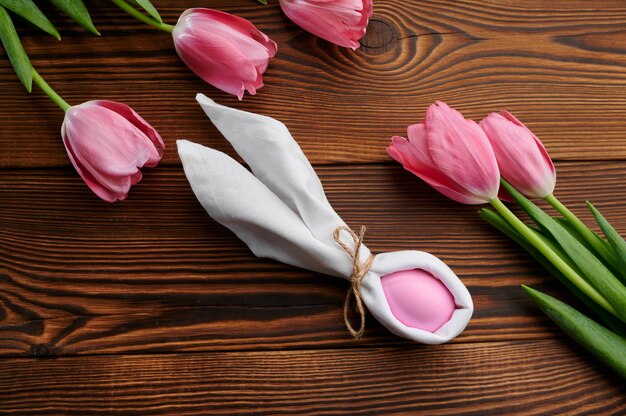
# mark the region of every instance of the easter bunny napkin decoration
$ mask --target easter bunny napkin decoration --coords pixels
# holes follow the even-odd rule
[[[177,142],[179,154],[188,180],[197,198],[210,216],[236,234],[256,256],[274,259],[287,264],[350,280],[351,286],[343,314],[350,332],[358,339],[364,332],[364,304],[375,318],[396,335],[427,344],[439,344],[450,340],[462,332],[472,315],[473,305],[469,292],[453,271],[434,255],[419,251],[398,251],[373,255],[363,243],[364,226],[353,232],[343,221],[329,204],[319,179],[310,163],[283,123],[274,119],[220,105],[200,93],[196,98],[214,124],[249,166],[252,172],[224,153],[184,140]],[[347,316],[348,300],[354,298],[361,317],[360,326],[353,328]]]

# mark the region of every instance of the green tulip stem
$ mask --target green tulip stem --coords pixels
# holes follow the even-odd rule
[[[574,270],[555,252],[507,207],[496,197],[489,202],[521,235],[525,239],[544,255],[547,260],[551,263],[569,280],[579,289],[595,302],[612,314],[619,317],[614,309],[600,293],[595,289],[582,277]]]
[[[141,21],[159,29],[169,33],[173,33],[174,26],[164,23],[162,23],[142,13],[129,4],[123,0],[111,0],[113,3],[132,16]]]
[[[550,194],[544,198],[548,203],[569,221],[576,230],[594,249],[605,260],[611,264],[615,259],[612,253],[609,252],[605,245],[601,244],[596,235],[571,211],[552,194]]]
[[[41,88],[51,100],[65,112],[71,107],[49,84],[45,81],[37,71],[33,67],[32,71],[33,77],[33,82]]]

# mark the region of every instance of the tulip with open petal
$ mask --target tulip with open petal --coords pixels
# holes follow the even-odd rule
[[[458,202],[466,204],[481,204],[489,202],[498,196],[500,174],[493,150],[484,132],[475,121],[465,119],[462,114],[442,102],[437,102],[428,108],[425,121],[408,127],[408,139],[398,136],[392,137],[392,144],[386,149],[390,156],[441,193]]]

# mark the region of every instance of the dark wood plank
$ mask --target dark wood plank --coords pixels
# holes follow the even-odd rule
[[[425,107],[436,99],[443,99],[475,119],[503,107],[513,111],[537,132],[557,159],[626,159],[623,133],[626,129],[626,60],[623,45],[626,40],[626,4],[619,0],[594,1],[592,8],[586,1],[527,2],[466,0],[460,1],[377,0],[369,34],[363,41],[364,47],[355,52],[339,48],[304,33],[282,15],[276,1],[264,8],[251,0],[233,1],[219,0],[207,5],[247,17],[279,42],[279,53],[266,75],[266,86],[257,97],[248,97],[241,103],[200,81],[178,60],[168,36],[133,20],[106,1],[98,0],[91,4],[95,22],[104,35],[100,38],[88,35],[64,17],[54,17],[65,39],[60,43],[23,24],[19,26],[35,66],[72,104],[101,97],[127,102],[154,124],[168,141],[165,163],[179,163],[174,148],[174,139],[197,139],[221,149],[227,146],[192,99],[197,92],[207,93],[222,103],[276,117],[287,124],[315,163],[343,162],[354,163],[389,160],[383,149],[392,135],[403,134],[407,125],[421,120]],[[1,59],[0,72],[0,167],[65,166],[69,163],[59,137],[62,114],[38,90],[28,97],[17,81],[6,59]],[[198,5],[196,1],[158,0],[165,19],[173,23],[184,8]]]
[[[502,342],[447,345],[434,347],[414,346],[380,349],[362,349],[254,352],[238,352],[160,355],[69,357],[50,360],[14,359],[0,360],[0,397],[3,413],[30,415],[64,414],[68,415],[141,414],[210,415],[295,414],[326,415],[416,414],[437,415],[567,414],[572,415],[603,414],[617,415],[626,413],[626,388],[620,380],[583,351],[567,342],[547,340],[515,343]]]
[[[342,324],[341,305],[348,282],[289,267],[273,261],[256,259],[232,234],[209,218],[196,201],[180,168],[159,168],[148,172],[126,202],[111,205],[100,202],[71,170],[4,170],[0,176],[0,353],[46,355],[120,353],[124,352],[294,348],[353,345]],[[455,270],[472,291],[477,309],[470,326],[457,342],[542,339],[562,336],[526,298],[518,284],[525,283],[564,293],[528,256],[481,221],[474,207],[461,205],[445,199],[396,164],[377,165],[329,166],[317,168],[332,205],[350,225],[368,225],[367,245],[376,252],[417,248],[437,254]],[[559,180],[558,195],[587,221],[584,199],[592,199],[621,232],[626,230],[626,219],[621,200],[626,190],[626,162],[558,163]],[[364,345],[405,344],[369,318]]]

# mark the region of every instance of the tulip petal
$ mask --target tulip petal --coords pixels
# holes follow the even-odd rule
[[[131,185],[136,185],[142,178],[142,173],[140,170],[136,170],[138,171],[134,174],[130,176]]]
[[[98,100],[84,103],[85,104],[94,104],[112,111],[123,117],[127,121],[143,132],[148,140],[146,140],[146,145],[149,150],[148,158],[139,166],[154,167],[159,163],[163,155],[163,149],[165,145],[161,137],[158,132],[137,113],[130,107],[125,104],[117,102],[104,100]]]
[[[199,54],[196,48],[188,48],[181,45],[176,48],[180,57],[191,70],[206,82],[223,91],[235,95],[242,100],[245,90],[245,80],[250,82],[256,78],[257,73],[255,67],[246,60],[242,60],[242,56],[238,54],[230,48],[226,47],[216,46],[212,47],[208,46],[199,48],[208,54]],[[236,70],[230,70],[226,65],[212,61],[211,52],[222,54],[220,59],[224,59],[232,62],[240,62]],[[232,54],[233,58],[227,57]]]
[[[119,192],[115,192],[104,186],[93,176],[87,168],[82,165],[76,156],[72,148],[66,140],[63,140],[65,147],[71,162],[83,180],[94,193],[100,198],[107,202],[112,203],[116,201],[125,199],[130,187],[124,191],[123,189]]]
[[[262,32],[248,20],[228,13],[213,9],[201,8],[191,8],[182,13],[179,19],[180,20],[190,15],[202,16],[206,17],[206,21],[219,22],[226,28],[239,32],[243,36],[240,38],[251,38],[266,48],[270,57],[274,57],[277,51],[277,44],[269,38],[266,34]]]
[[[303,1],[281,0],[280,5],[286,15],[294,22],[307,31],[321,38],[341,46],[355,49],[359,47],[359,39],[364,35],[369,18],[372,12],[372,0],[309,0]]]
[[[128,105],[118,102],[106,100],[97,100],[92,102],[100,106],[115,112],[123,117],[144,133],[152,142],[155,146],[160,156],[164,153],[160,150],[165,147],[165,143],[157,131],[144,119]]]
[[[388,154],[395,160],[402,164],[404,168],[417,176],[441,193],[450,198],[458,202],[466,204],[482,204],[486,201],[474,197],[466,192],[464,189],[437,170],[428,154],[420,144],[423,139],[423,134],[425,131],[423,124],[417,124],[409,127],[409,133],[410,141],[402,137],[394,136],[392,139],[392,144],[386,149]]]
[[[201,46],[205,46],[199,42],[209,42],[209,48],[211,45],[211,41],[219,37],[220,46],[231,45],[232,49],[238,53],[238,55],[247,58],[255,67],[267,66],[268,61],[276,51],[275,44],[266,37],[260,42],[252,37],[247,33],[243,33],[236,28],[210,19],[204,19],[200,16],[190,21],[195,35],[198,38],[198,42]]]
[[[118,190],[120,186],[125,187],[126,183],[120,185],[117,181],[111,182],[111,178],[126,177],[137,173],[137,167],[142,167],[149,159],[153,158],[157,151],[148,138],[136,127],[120,115],[108,109],[88,103],[70,108],[66,114],[64,125],[66,147],[70,147],[77,161],[93,175],[95,179],[108,186],[111,190]]]
[[[556,174],[554,166],[545,148],[539,139],[525,126],[511,114],[503,111],[499,114],[491,113],[481,121],[480,125],[487,135],[495,152],[502,176],[510,182],[521,192],[530,197],[538,197],[543,198],[552,193],[556,182]]]
[[[62,138],[69,157],[76,170],[93,192],[105,201],[112,202],[125,199],[131,186],[140,181],[142,176],[139,168],[149,163],[156,164],[161,159],[163,142],[159,134],[142,118],[126,105],[109,101],[90,101],[67,109],[61,130]]]
[[[484,199],[475,197],[460,185],[440,171],[433,161],[428,145],[427,131],[424,123],[420,123],[409,126],[407,130],[410,150],[413,152],[415,162],[413,168],[415,169],[414,173],[443,194],[456,201],[466,204],[481,204],[487,202]]]
[[[427,132],[428,146],[433,160],[437,167],[449,178],[460,185],[469,193],[486,202],[496,197],[498,193],[500,175],[495,155],[487,137],[478,124],[471,120],[467,120],[457,111],[441,101],[428,107],[425,123]]]
[[[500,114],[507,119],[520,126],[524,129],[532,136],[543,159],[544,163],[542,166],[546,175],[549,175],[551,178],[551,189],[549,193],[552,193],[556,184],[556,170],[552,160],[547,151],[541,140],[526,126],[520,121],[512,114],[506,110],[502,110]]]
[[[226,92],[237,96],[241,99],[247,84],[254,84],[258,77],[259,73],[252,61],[235,47],[228,39],[215,35],[203,40],[199,43],[192,43],[185,41],[178,41],[175,46],[180,57],[190,69],[206,82]]]
[[[255,94],[257,89],[263,85],[261,76],[267,68],[269,59],[276,54],[277,45],[247,20],[219,11],[208,9],[189,9],[182,14],[173,32],[175,47],[180,57],[191,70],[208,83],[222,90],[242,98],[246,90],[251,94]]]

